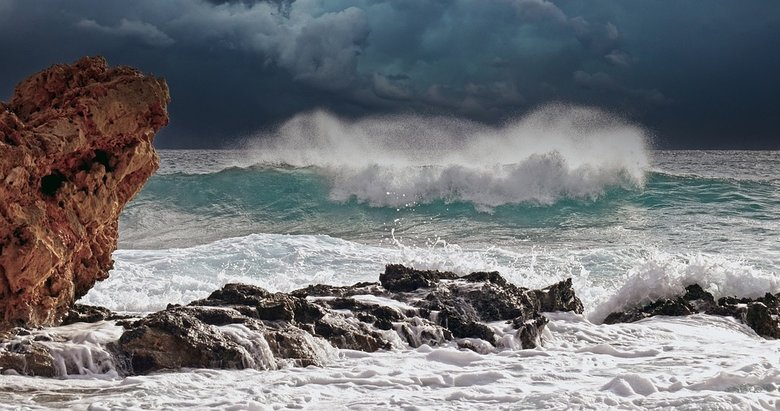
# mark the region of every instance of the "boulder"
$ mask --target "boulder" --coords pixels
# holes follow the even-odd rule
[[[55,360],[51,351],[47,346],[40,342],[29,339],[13,340],[0,345],[0,371],[7,374],[11,373],[34,376],[48,377],[52,377],[56,376]]]
[[[59,324],[76,299],[84,295],[96,282],[106,278],[113,263],[111,256],[117,245],[117,218],[125,203],[131,199],[158,167],[158,158],[152,145],[154,134],[168,122],[166,107],[169,101],[168,87],[162,79],[144,75],[129,67],[110,68],[102,57],[80,59],[72,65],[55,65],[22,81],[16,88],[9,103],[0,105],[0,260],[0,329],[16,325],[42,326]]]

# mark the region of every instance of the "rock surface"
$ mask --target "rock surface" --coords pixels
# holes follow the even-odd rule
[[[656,315],[681,316],[701,313],[713,315],[731,316],[741,321],[754,330],[757,334],[766,338],[780,339],[780,294],[773,295],[768,293],[763,297],[754,299],[746,298],[724,297],[716,301],[712,295],[697,284],[686,286],[686,291],[684,295],[673,298],[657,300],[646,305],[621,312],[614,312],[607,316],[603,323],[611,324],[625,322],[633,322]]]
[[[271,293],[261,288],[243,284],[228,284],[205,299],[193,302],[187,306],[173,306],[130,324],[116,345],[117,353],[127,359],[125,373],[144,373],[156,370],[186,367],[229,368],[275,368],[285,365],[320,365],[333,347],[371,352],[384,349],[441,345],[453,340],[462,347],[483,351],[506,346],[506,332],[489,323],[503,321],[512,332],[509,338],[523,348],[536,347],[547,320],[541,315],[542,311],[571,310],[582,313],[582,304],[575,296],[569,279],[542,290],[530,290],[509,284],[499,273],[473,273],[462,277],[450,272],[416,270],[399,265],[388,265],[377,283],[360,283],[350,286],[313,285],[290,293]]]
[[[0,104],[0,244],[0,327],[56,325],[62,320],[75,300],[82,296],[98,281],[107,278],[117,240],[117,218],[125,203],[134,196],[157,167],[159,161],[152,145],[154,134],[167,123],[168,88],[163,80],[149,76],[127,67],[109,68],[103,58],[83,58],[71,65],[55,65],[22,81],[16,88],[9,104]]]
[[[582,306],[571,288],[571,280],[564,281],[542,290],[530,290],[509,284],[498,272],[480,272],[461,277],[449,272],[421,271],[397,265],[388,265],[379,283],[359,283],[352,286],[313,285],[290,293],[273,293],[258,287],[242,284],[228,284],[205,299],[195,301],[186,306],[175,305],[140,319],[118,321],[125,329],[118,339],[105,345],[113,360],[109,361],[120,375],[141,374],[159,370],[183,368],[273,369],[289,366],[325,365],[335,354],[335,348],[372,352],[379,350],[448,344],[481,352],[509,349],[537,347],[547,320],[540,313],[546,310],[571,310],[582,313]],[[27,337],[17,332],[10,343],[0,344],[0,368],[20,373],[57,374],[52,357],[58,341],[38,341],[28,332]],[[97,321],[114,318],[115,314],[103,309],[76,305],[68,317],[76,321]],[[82,369],[73,364],[59,369]]]

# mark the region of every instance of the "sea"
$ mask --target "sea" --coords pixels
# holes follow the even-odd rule
[[[80,301],[138,315],[204,297],[228,282],[244,282],[275,291],[289,291],[315,283],[344,285],[376,280],[388,263],[463,273],[495,270],[517,285],[534,289],[571,277],[585,313],[545,313],[550,320],[539,349],[506,349],[483,355],[451,346],[398,349],[369,353],[335,349],[324,367],[290,368],[269,371],[189,369],[128,377],[94,366],[94,350],[84,350],[83,344],[99,347],[122,333],[114,323],[72,325],[58,330],[83,343],[62,355],[79,356],[82,373],[53,379],[0,375],[0,409],[316,409],[320,410],[627,409],[735,410],[780,409],[780,341],[764,339],[735,319],[715,316],[656,317],[629,324],[602,325],[608,313],[683,293],[684,286],[697,283],[715,295],[755,297],[780,292],[780,151],[657,151],[653,132],[611,114],[584,107],[550,106],[496,127],[453,118],[403,115],[347,120],[322,111],[302,114],[269,131],[255,134],[224,150],[159,150],[162,166],[121,214],[119,245],[110,277],[97,285]]]

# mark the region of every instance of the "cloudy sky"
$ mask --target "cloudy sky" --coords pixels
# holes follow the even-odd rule
[[[15,84],[25,76],[57,62],[70,62],[83,55],[104,55],[110,63],[130,65],[166,78],[172,91],[171,124],[158,136],[157,145],[162,148],[211,147],[226,145],[280,123],[297,113],[322,108],[348,118],[390,113],[416,113],[463,117],[495,125],[550,102],[593,106],[612,111],[651,130],[658,148],[780,148],[780,1],[568,0],[165,0],[105,1],[91,0],[0,0],[0,99],[7,101]]]

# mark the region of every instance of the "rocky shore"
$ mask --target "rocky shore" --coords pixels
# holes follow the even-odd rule
[[[539,290],[531,290],[513,285],[496,272],[476,272],[462,277],[450,272],[414,270],[400,265],[388,265],[377,283],[359,283],[352,286],[314,285],[288,293],[271,293],[261,288],[244,284],[228,284],[208,297],[183,306],[172,306],[139,319],[121,318],[102,308],[77,305],[70,311],[66,323],[113,321],[124,329],[115,341],[106,341],[92,356],[101,359],[95,370],[115,370],[118,375],[144,374],[153,371],[184,368],[273,369],[288,366],[325,365],[336,348],[368,352],[448,344],[482,353],[505,349],[533,348],[540,345],[547,320],[541,313],[551,311],[573,311],[581,314],[583,307],[567,280]],[[6,331],[0,350],[0,366],[4,371],[43,376],[53,376],[87,369],[75,359],[58,356],[62,346],[75,342],[23,328]]]
[[[693,284],[686,287],[685,294],[671,298],[663,298],[642,306],[637,306],[625,311],[612,313],[604,319],[604,323],[609,324],[632,322],[659,315],[672,316],[683,316],[695,314],[704,314],[734,317],[752,329],[759,335],[766,338],[775,339],[780,338],[780,294],[766,293],[764,297],[754,298],[722,297],[716,301],[713,295],[705,290],[698,284]]]
[[[118,331],[111,337],[102,341],[92,341],[78,333],[73,336],[57,332],[58,327],[43,329],[15,328],[5,331],[0,341],[0,371],[48,377],[89,373],[114,373],[119,376],[185,368],[252,369],[268,370],[286,367],[324,366],[336,357],[335,348],[367,352],[428,346],[449,346],[485,354],[505,350],[536,348],[543,345],[543,332],[548,321],[543,313],[561,311],[582,313],[583,307],[569,279],[535,291],[508,283],[498,272],[477,272],[462,276],[449,272],[415,270],[401,265],[388,265],[377,282],[355,284],[351,286],[313,285],[287,293],[274,293],[248,284],[228,284],[205,298],[186,305],[170,305],[164,310],[138,318],[122,317],[103,308],[76,304],[68,313],[64,326],[81,323],[113,324]],[[604,323],[633,322],[656,315],[679,316],[700,313],[736,317],[765,338],[778,338],[780,296],[770,295],[756,299],[723,298],[716,300],[698,285],[690,285],[683,296],[660,300],[608,316]]]
[[[96,282],[108,277],[117,240],[117,216],[157,167],[159,161],[152,145],[153,135],[167,123],[168,90],[164,81],[125,67],[110,68],[102,58],[84,58],[71,65],[56,65],[21,82],[9,104],[0,104],[0,259],[0,372],[49,377],[86,374],[136,375],[185,368],[254,369],[267,370],[288,367],[323,366],[336,357],[338,349],[368,352],[442,345],[481,353],[541,347],[548,320],[544,313],[566,311],[583,314],[583,304],[576,295],[570,279],[536,291],[512,284],[497,272],[476,272],[462,276],[449,272],[415,270],[401,265],[387,265],[378,282],[357,283],[351,286],[313,285],[287,293],[276,293],[248,284],[227,284],[206,298],[139,317],[120,316],[104,308],[75,304]],[[754,298],[725,297],[718,299],[698,285],[690,284],[682,295],[637,305],[605,317],[605,324],[633,322],[657,315],[674,316],[701,314],[733,317],[765,338],[780,338],[780,294]]]

